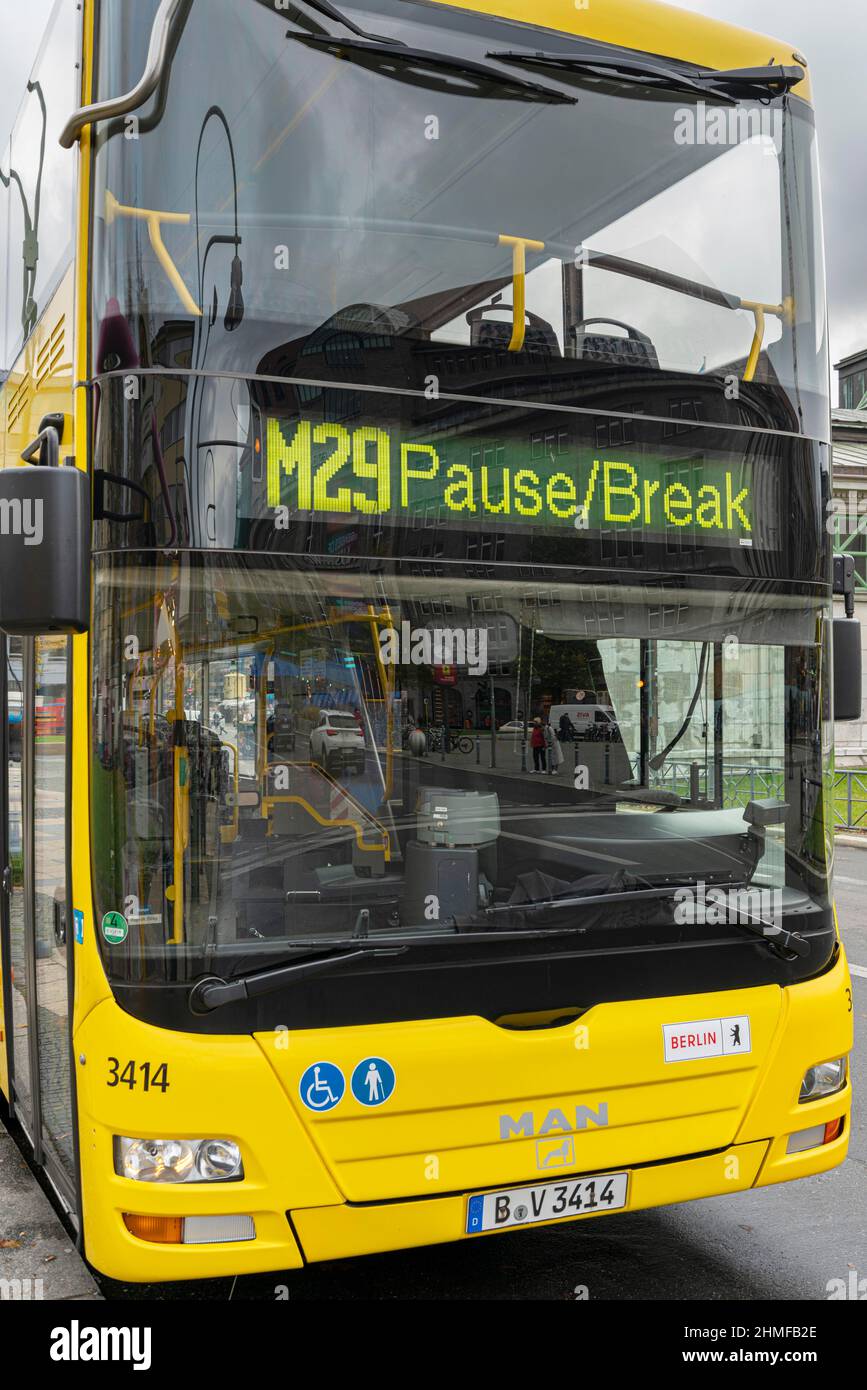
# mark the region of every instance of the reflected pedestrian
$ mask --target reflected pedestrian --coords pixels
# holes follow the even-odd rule
[[[536,716],[531,727],[530,744],[532,749],[534,766],[531,771],[535,773],[544,773],[546,758],[546,740],[541,718]]]

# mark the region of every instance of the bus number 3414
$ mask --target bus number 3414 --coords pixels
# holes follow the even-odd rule
[[[166,1092],[169,1085],[166,1062],[160,1063],[154,1069],[151,1063],[147,1062],[138,1063],[132,1060],[128,1061],[121,1070],[120,1060],[115,1057],[108,1057],[109,1077],[106,1083],[108,1087],[115,1087],[123,1083],[133,1090],[140,1082],[145,1091],[156,1089]]]

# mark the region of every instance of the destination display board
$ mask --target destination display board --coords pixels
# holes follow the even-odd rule
[[[591,446],[561,431],[549,444],[543,437],[457,433],[433,438],[410,437],[402,426],[362,423],[354,425],[271,415],[264,422],[267,475],[267,505],[291,519],[381,521],[393,526],[414,524],[418,518],[465,530],[492,524],[561,535],[575,529],[589,533],[638,528],[650,537],[689,531],[705,543],[752,547],[754,539],[753,463],[745,454],[698,453],[686,458],[680,449],[669,455],[643,448]]]
[[[139,400],[127,399],[123,376],[105,381],[94,447],[94,549],[192,548],[301,556],[306,567],[349,569],[367,564],[461,564],[472,579],[486,565],[508,564],[775,580],[803,584],[827,584],[828,448],[819,442],[769,428],[710,424],[698,394],[636,391],[632,414],[572,404],[456,397],[428,399],[419,393],[328,384],[215,378],[200,413],[186,376],[141,377]],[[246,392],[250,408],[239,411],[239,393]]]

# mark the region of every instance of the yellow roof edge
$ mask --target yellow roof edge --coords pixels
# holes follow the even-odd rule
[[[772,59],[780,65],[798,64],[797,48],[784,41],[685,10],[659,0],[583,0],[517,0],[432,0],[432,3],[573,34],[641,52],[657,54],[718,69],[764,65]],[[806,101],[813,100],[809,71],[804,80],[791,90]]]

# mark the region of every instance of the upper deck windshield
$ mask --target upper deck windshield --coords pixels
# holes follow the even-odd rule
[[[100,126],[95,184],[94,371],[98,373],[139,365],[358,382],[383,387],[547,399],[553,388],[579,406],[602,390],[607,408],[635,409],[636,393],[655,383],[688,391],[692,418],[733,420],[827,438],[827,357],[814,129],[810,109],[798,97],[728,98],[605,73],[522,63],[490,55],[587,51],[590,45],[551,31],[405,0],[342,7],[360,29],[404,44],[369,46],[314,9],[235,0],[188,0],[169,78],[140,117]],[[141,71],[157,0],[102,8],[99,89],[103,95],[131,87]],[[515,279],[523,255],[527,279]]]

